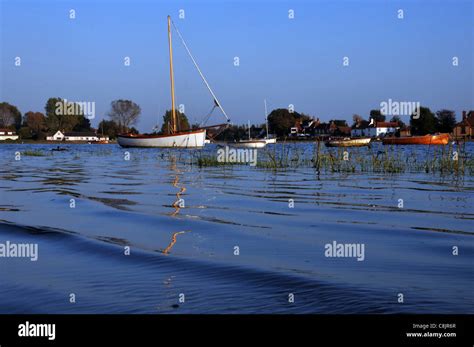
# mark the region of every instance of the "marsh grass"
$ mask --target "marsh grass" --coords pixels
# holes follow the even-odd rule
[[[474,171],[474,160],[465,149],[465,145],[459,145],[455,147],[451,144],[447,146],[433,146],[428,148],[427,155],[422,158],[403,148],[396,146],[386,146],[374,148],[325,148],[321,142],[315,142],[314,148],[302,148],[293,144],[282,143],[277,151],[277,146],[267,147],[258,151],[257,167],[262,169],[281,170],[306,167],[313,168],[316,172],[337,173],[385,173],[389,174],[408,173],[427,173],[447,175],[472,175]],[[218,162],[217,156],[201,153],[191,161],[200,167],[245,165],[249,164]]]
[[[29,150],[22,152],[23,157],[24,156],[39,157],[47,156],[46,155],[46,154],[41,151],[35,150]]]

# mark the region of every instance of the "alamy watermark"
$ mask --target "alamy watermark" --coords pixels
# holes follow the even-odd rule
[[[13,243],[9,241],[4,242],[6,243],[0,243],[0,258],[30,258],[31,261],[37,261],[38,257],[38,244],[34,243],[28,244],[30,243]]]
[[[54,323],[50,324],[45,324],[31,323],[27,320],[24,324],[19,324],[18,329],[18,337],[46,337],[50,340],[55,340],[55,335],[56,327]]]
[[[65,99],[61,101],[58,101],[55,105],[55,111],[56,115],[78,115],[82,114],[90,120],[95,119],[95,102],[91,101],[69,101]]]
[[[221,163],[247,163],[251,166],[256,166],[257,162],[257,149],[243,148],[233,148],[226,146],[218,149],[217,154],[217,161]]]
[[[413,119],[418,119],[420,116],[420,102],[402,101],[393,101],[392,99],[388,99],[388,101],[382,101],[380,104],[380,111],[382,115],[391,116],[413,116]]]
[[[328,257],[356,258],[358,262],[359,261],[365,261],[365,244],[361,243],[338,243],[336,240],[331,243],[327,243],[325,246],[325,256]]]

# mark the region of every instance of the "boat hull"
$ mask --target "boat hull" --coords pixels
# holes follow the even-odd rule
[[[422,136],[402,137],[398,137],[383,138],[381,142],[385,145],[448,145],[450,137],[449,134],[440,134],[438,135],[426,135]]]
[[[266,144],[275,144],[277,142],[276,138],[269,138],[265,139]]]
[[[136,135],[132,134],[122,135],[118,135],[117,140],[118,144],[122,147],[134,147],[151,148],[155,147],[160,148],[200,148],[205,146],[206,130],[204,129],[195,131],[178,133],[171,135]]]
[[[357,139],[350,139],[330,140],[324,144],[328,147],[358,147],[369,146],[371,141],[371,138],[361,138]]]
[[[234,147],[243,148],[250,148],[254,149],[263,148],[266,146],[267,142],[264,140],[254,140],[256,141],[251,140],[249,141],[243,141],[231,143],[227,144]]]

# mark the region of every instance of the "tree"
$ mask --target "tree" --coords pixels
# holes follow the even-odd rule
[[[341,120],[333,119],[335,120],[330,120],[329,123],[332,123],[333,122],[336,126],[347,127],[348,125],[346,121],[347,120]]]
[[[299,113],[295,112],[291,112],[287,109],[283,109],[279,108],[281,109],[276,109],[271,111],[271,112],[268,116],[268,121],[270,132],[275,134],[280,137],[289,135],[290,128],[295,126],[296,120],[303,120],[303,117]]]
[[[406,126],[406,125],[402,120],[400,116],[396,115],[394,116],[390,119],[390,122],[397,122],[400,128],[400,129],[404,129]]]
[[[10,104],[6,102],[2,102],[0,105],[0,127],[5,128],[10,128],[14,127],[17,130],[21,127],[21,113],[16,106]]]
[[[443,109],[436,112],[437,130],[438,132],[445,133],[452,133],[456,123],[455,111]]]
[[[163,118],[163,122],[161,130],[162,133],[166,134],[170,134],[171,132],[171,124],[172,114],[171,110],[167,110],[164,115]],[[178,122],[177,129],[182,131],[190,129],[189,121],[188,120],[185,114],[180,112],[176,110],[176,116],[178,120]]]
[[[91,124],[89,119],[82,115],[80,115],[79,118],[78,122],[73,129],[73,131],[80,132],[84,132],[91,131]]]
[[[353,126],[355,126],[362,123],[364,121],[363,117],[357,114],[354,114],[353,117]]]
[[[33,137],[33,133],[31,128],[27,127],[21,127],[19,130],[19,135],[21,139],[31,139]]]
[[[24,125],[25,125],[35,134],[37,134],[46,129],[46,119],[43,113],[39,112],[34,112],[30,111],[24,114]]]
[[[108,115],[111,119],[118,124],[119,128],[119,132],[124,132],[128,131],[130,127],[136,124],[141,113],[141,109],[139,105],[130,100],[124,100],[120,99],[111,102],[111,109]]]
[[[104,135],[109,136],[110,139],[115,139],[119,133],[120,133],[118,124],[111,120],[109,121],[104,119],[99,123],[98,127],[98,131],[101,135],[103,133]]]
[[[385,115],[382,114],[380,110],[376,109],[370,111],[370,115],[369,119],[374,119],[374,122],[384,122],[386,119]]]
[[[84,117],[83,111],[79,104],[67,101],[60,98],[49,98],[45,106],[46,118],[46,124],[50,131],[56,131],[58,130],[68,132],[66,131],[71,131],[81,122]]]
[[[436,124],[437,124],[435,116],[428,107],[420,107],[420,112],[418,117],[414,114],[412,115],[410,120],[411,132],[414,135],[422,135],[431,134],[436,131]]]

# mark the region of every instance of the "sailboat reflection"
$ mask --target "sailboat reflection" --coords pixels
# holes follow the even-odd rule
[[[175,210],[170,214],[172,217],[176,217],[182,208],[184,208],[184,201],[181,196],[187,191],[184,185],[180,184],[180,178],[181,170],[178,169],[177,165],[177,161],[175,156],[170,156],[170,169],[175,172],[175,176],[172,183],[173,187],[180,189],[176,194],[176,201],[172,205]],[[163,250],[163,254],[168,254],[173,247],[177,241],[177,236],[191,231],[188,230],[186,231],[180,231],[172,233],[172,239],[168,246]]]
[[[163,254],[168,254],[177,241],[177,235],[186,233],[191,231],[181,231],[173,233],[171,242],[170,243],[163,251]]]

